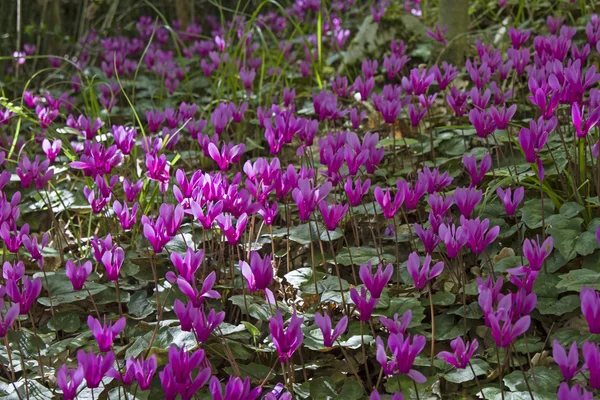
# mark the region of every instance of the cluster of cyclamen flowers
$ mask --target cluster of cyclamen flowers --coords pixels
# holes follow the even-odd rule
[[[35,135],[47,158],[21,156],[16,169],[23,188],[46,189],[55,172],[49,167],[59,160],[63,142],[44,137],[53,123],[67,113],[66,125],[77,134],[70,143],[79,158],[69,165],[90,179],[83,191],[94,215],[114,215],[125,232],[139,227],[155,256],[163,252],[170,241],[180,234],[184,219],[218,234],[233,247],[243,242],[250,221],[259,216],[266,226],[272,226],[278,217],[280,203],[287,207],[294,202],[301,222],[320,219],[329,233],[339,228],[350,208],[364,205],[372,196],[396,234],[397,219],[405,218],[426,204],[430,210],[426,219],[412,226],[419,241],[408,258],[406,267],[416,292],[429,289],[444,268],[444,262],[433,262],[440,252],[461,268],[467,249],[477,256],[487,255],[487,247],[497,239],[501,228],[473,215],[483,197],[481,185],[493,166],[490,153],[478,161],[475,155],[464,155],[462,162],[472,182],[449,192],[454,179],[446,172],[424,166],[414,181],[398,180],[394,188],[375,186],[375,172],[385,158],[377,133],[360,133],[369,101],[391,128],[404,112],[415,129],[444,98],[458,119],[467,116],[479,137],[487,142],[499,130],[509,130],[517,105],[508,105],[515,93],[499,84],[511,74],[529,76],[530,101],[542,115],[520,131],[518,140],[527,161],[535,166],[540,182],[544,177],[541,152],[558,124],[557,106],[569,103],[577,138],[585,138],[600,119],[600,91],[591,87],[600,80],[594,66],[584,68],[592,47],[600,50],[600,21],[594,16],[585,30],[589,43],[579,47],[572,43],[575,31],[552,17],[547,21],[551,36],[535,36],[533,63],[529,47],[530,31],[510,29],[511,46],[504,61],[501,50],[477,42],[478,57],[467,62],[466,70],[475,86],[464,90],[451,85],[459,70],[448,63],[405,71],[409,60],[404,43],[393,41],[381,64],[388,80],[380,93],[375,92],[375,76],[379,71],[379,60],[365,60],[355,81],[337,75],[326,89],[312,94],[314,119],[297,116],[295,89],[283,89],[281,101],[257,110],[257,117],[273,157],[286,146],[295,145],[297,155],[311,161],[314,141],[320,125],[341,127],[318,139],[320,170],[312,166],[282,168],[279,158],[249,160],[231,177],[225,173],[240,164],[246,147],[227,140],[244,119],[249,103],[220,102],[206,120],[199,117],[199,106],[183,102],[179,107],[148,111],[142,136],[135,127],[113,126],[108,130],[100,118],[70,115],[74,101],[66,93],[60,96],[24,94],[23,103],[37,116],[41,131]],[[478,279],[479,304],[497,347],[508,348],[531,326],[530,314],[538,301],[532,287],[553,247],[552,238],[523,241],[523,255],[529,263],[507,271],[515,292],[505,291],[503,278],[495,274],[490,261],[487,280]],[[170,32],[147,17],[137,23],[139,38],[113,37],[100,40],[102,70],[109,81],[100,85],[100,101],[109,112],[116,103],[121,89],[114,78],[133,74],[137,67],[136,56],[145,48],[144,67],[161,78],[170,94],[176,90],[188,71],[167,48]],[[88,388],[97,388],[106,376],[147,391],[158,369],[156,356],[117,360],[111,348],[126,329],[125,317],[112,322],[99,315],[87,319],[99,352],[77,352],[77,368],[60,367],[56,381],[66,399],[75,398],[84,379]],[[187,302],[176,300],[173,308],[183,331],[192,332],[201,347],[224,321],[225,313],[212,309],[208,301],[222,296],[213,288],[222,271],[207,271],[206,253],[193,245],[184,254],[170,253],[173,270],[164,277],[187,297]],[[234,62],[247,95],[252,93],[256,74],[262,63],[250,34],[245,37],[239,20],[224,27],[209,18],[213,40],[196,40],[202,29],[196,24],[175,28],[186,45],[183,52],[186,57],[200,56],[204,73],[209,77],[225,63]],[[190,399],[206,383],[214,399],[256,399],[263,387],[251,388],[250,381],[232,377],[223,391],[218,377],[212,375],[204,348],[191,352],[171,346],[167,366],[158,374],[167,399]],[[392,276],[394,265],[373,267],[370,263],[360,266],[361,286],[350,289],[354,312],[348,308],[335,327],[328,313],[315,313],[314,323],[322,332],[324,348],[335,347],[355,314],[363,324],[371,321],[372,314]],[[424,336],[408,334],[412,313],[379,319],[389,336],[376,338],[376,358],[386,376],[405,374],[417,382],[426,382],[425,376],[412,367],[427,342]],[[28,278],[22,261],[3,265],[4,286],[0,287],[0,305],[10,302],[0,321],[0,337],[4,337],[19,317],[28,315],[42,288],[41,277]],[[8,199],[3,191],[0,196],[0,236],[9,252],[17,253],[22,246],[42,269],[48,237],[30,235],[28,225],[18,226],[20,192]],[[600,349],[593,342],[583,345],[584,365],[580,367],[576,343],[567,352],[554,342],[554,357],[565,379],[557,395],[562,399],[589,397],[585,389],[568,383],[580,372],[587,369],[591,388],[600,389]],[[246,289],[253,294],[263,292],[270,306],[277,306],[271,287],[277,265],[274,255],[252,251],[237,263]],[[273,309],[269,324],[270,336],[280,362],[287,363],[303,343],[303,318],[294,311],[288,325],[279,310]],[[92,257],[103,267],[103,278],[117,286],[126,251],[110,235],[90,240]],[[187,140],[198,144],[205,157],[212,159],[219,172],[175,170],[174,181],[166,153]],[[458,336],[438,357],[456,368],[467,368],[480,344]],[[593,333],[600,333],[600,295],[592,289],[584,288],[581,294],[582,311]],[[66,261],[65,272],[76,291],[83,290],[92,271],[92,260]],[[172,193],[177,204],[162,203],[156,214],[141,215],[140,200],[155,187],[163,194]],[[524,187],[496,189],[508,217],[513,217],[524,196]],[[134,164],[133,150],[139,145],[144,153],[144,177],[137,180],[114,173],[119,165]],[[281,48],[289,64],[296,64],[303,75],[309,75],[317,55],[304,47],[304,59],[288,46]],[[348,34],[335,14],[323,32],[330,35],[334,49],[344,47]],[[297,0],[290,9],[296,17],[311,21],[321,6],[320,1]],[[227,31],[238,32],[237,39],[245,44],[244,60],[229,60]],[[287,21],[271,13],[258,18],[277,34],[284,31]],[[389,2],[381,0],[370,9],[375,20],[381,17]],[[332,6],[340,15],[351,8],[353,0],[338,0]],[[0,125],[10,124],[11,111],[0,113]],[[439,28],[429,36],[444,43],[444,30]],[[6,170],[0,176],[0,193],[11,176]],[[73,88],[76,93],[83,83],[74,77]],[[269,393],[266,398],[290,398],[289,392],[280,396]],[[17,140],[15,154],[20,153],[24,143]],[[0,138],[3,147],[12,148],[7,138]],[[84,67],[88,57],[84,51],[79,65]],[[92,34],[82,46],[98,39]],[[317,36],[310,36],[307,43],[315,43]],[[376,389],[370,399],[381,398]],[[459,218],[452,217],[455,204]],[[422,245],[424,260],[418,255]],[[151,36],[155,42],[145,46]]]

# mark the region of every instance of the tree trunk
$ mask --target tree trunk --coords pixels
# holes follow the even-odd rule
[[[193,22],[193,1],[189,0],[175,0],[176,13],[177,19],[181,21],[182,25],[182,29],[186,29],[187,25]]]
[[[448,27],[446,38],[450,43],[442,49],[442,60],[449,62],[456,66],[460,66],[464,65],[464,61],[465,49],[468,42],[466,34],[468,31],[468,20],[469,0],[439,0],[438,17],[438,24],[441,30],[447,25]],[[457,40],[452,40],[457,37],[458,36]]]

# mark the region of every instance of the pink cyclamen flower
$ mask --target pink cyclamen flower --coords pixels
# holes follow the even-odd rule
[[[125,316],[119,319],[113,324],[111,321],[107,326],[106,315],[104,317],[104,321],[102,325],[99,320],[90,315],[87,320],[88,326],[92,332],[92,334],[96,340],[100,351],[103,352],[109,352],[115,339],[124,329],[126,324]]]
[[[444,39],[448,31],[448,25],[445,25],[441,30],[439,26],[440,25],[436,25],[435,30],[436,31],[434,31],[427,29],[426,32],[427,35],[436,41],[444,45],[448,45],[448,40]]]
[[[121,247],[117,247],[113,250],[107,250],[103,255],[101,260],[106,270],[107,275],[107,279],[114,282],[118,281],[119,274],[120,270],[125,258],[124,252]]]
[[[389,219],[394,218],[395,215],[404,202],[405,192],[402,190],[398,190],[395,195],[393,201],[391,197],[390,188],[386,188],[385,193],[378,185],[375,189],[374,194],[375,199],[380,206],[383,212],[385,218]]]
[[[584,286],[581,290],[580,294],[581,308],[582,312],[588,323],[589,328],[591,333],[596,334],[600,334],[600,294],[592,288],[588,288]]]
[[[529,262],[529,266],[532,270],[536,271],[540,270],[546,258],[549,257],[552,252],[553,248],[553,240],[550,235],[540,246],[539,237],[534,241],[530,239],[525,239],[523,246],[523,251],[524,255]]]
[[[596,343],[589,342],[585,342],[583,346],[583,351],[582,351],[585,364],[589,373],[589,381],[591,388],[596,389],[600,389],[600,350]]]
[[[328,348],[332,347],[341,334],[345,332],[348,324],[348,317],[344,316],[338,323],[336,327],[332,331],[332,323],[328,313],[323,316],[319,313],[315,313],[314,321],[321,331],[323,335],[324,347]]]
[[[285,363],[291,358],[294,353],[302,344],[304,337],[301,327],[303,322],[303,318],[297,316],[295,312],[292,316],[289,324],[287,328],[284,328],[284,321],[280,311],[278,309],[275,316],[270,318],[269,323],[269,328],[272,340],[278,354],[280,362]]]
[[[472,187],[465,187],[463,188],[457,188],[454,193],[454,199],[460,211],[462,216],[469,218],[473,212],[474,209],[481,200],[483,195],[483,192]]]
[[[270,284],[273,279],[274,273],[270,255],[265,255],[263,259],[257,252],[253,251],[250,256],[250,264],[244,261],[240,261],[239,265],[242,274],[247,281],[249,291],[253,292],[259,290],[265,290]]]
[[[382,397],[377,390],[373,390],[369,398],[369,400],[386,400],[386,396]],[[404,397],[402,393],[398,392],[389,397],[389,400],[404,400]]]
[[[500,187],[497,188],[496,192],[498,196],[503,204],[505,208],[507,216],[515,216],[516,209],[524,197],[524,187],[521,186],[516,189],[513,194],[510,187],[504,190]]]
[[[439,228],[438,233],[440,238],[444,243],[446,247],[447,255],[450,258],[456,258],[462,248],[466,244],[468,239],[462,228],[460,227],[457,228],[454,224],[451,225],[441,224]]]
[[[432,227],[425,229],[424,230],[420,224],[415,224],[414,226],[416,235],[418,236],[422,243],[424,247],[427,254],[431,254],[433,252],[440,242],[440,238],[434,231]]]
[[[441,261],[437,263],[430,269],[432,259],[430,255],[426,255],[423,265],[421,266],[420,258],[417,252],[412,252],[409,256],[407,263],[407,269],[413,280],[416,289],[420,290],[427,286],[430,281],[442,273],[445,264]]]
[[[182,400],[191,400],[198,390],[209,381],[211,374],[211,368],[206,365],[205,351],[200,349],[190,354],[185,347],[178,349],[174,344],[169,348],[168,359],[169,361],[165,368],[159,374],[160,380],[167,400],[175,400],[179,394]],[[193,375],[193,371],[198,371],[194,379]]]
[[[589,392],[584,388],[577,384],[570,388],[568,382],[562,382],[559,387],[557,394],[557,400],[593,400],[594,398],[593,393]]]
[[[80,367],[82,368],[87,387],[92,389],[99,387],[100,383],[102,379],[112,367],[115,361],[114,353],[109,352],[103,356],[101,355],[95,355],[91,349],[89,354],[83,350],[79,350],[77,354],[77,359]]]
[[[385,317],[380,317],[380,321],[383,326],[392,334],[399,334],[404,335],[406,331],[412,320],[412,311],[409,309],[403,314],[401,319],[399,321],[399,317],[398,313],[394,314],[393,319]]]
[[[227,171],[230,167],[234,163],[238,162],[245,150],[245,145],[243,144],[234,145],[234,143],[224,144],[221,149],[220,153],[218,149],[213,143],[208,143],[208,151],[210,156],[217,164],[222,171]]]
[[[388,283],[393,273],[393,268],[392,264],[388,264],[384,270],[382,270],[383,264],[379,265],[375,273],[372,276],[372,267],[371,262],[369,262],[360,266],[359,275],[363,283],[374,298],[379,299],[383,290]]]
[[[45,138],[42,143],[42,148],[47,157],[50,162],[54,162],[60,152],[62,144],[61,140],[58,139],[54,140],[51,144],[50,141],[46,138]]]
[[[364,287],[360,287],[360,294],[356,288],[351,288],[350,293],[351,299],[355,305],[359,313],[359,317],[361,321],[366,322],[370,319],[373,311],[379,300],[379,299],[372,296],[367,300],[367,291]]]
[[[467,246],[476,254],[481,254],[487,247],[490,244],[499,236],[500,226],[495,226],[488,230],[490,222],[487,218],[482,221],[478,218],[469,220],[461,216],[461,226],[463,229],[467,238]]]
[[[471,342],[464,343],[462,338],[459,336],[450,343],[453,353],[443,351],[438,354],[438,357],[447,363],[452,365],[457,368],[462,369],[466,368],[469,364],[471,358],[478,347],[478,343],[476,339]]]
[[[76,264],[72,260],[68,260],[65,267],[66,271],[66,275],[72,283],[73,290],[78,291],[82,289],[88,277],[92,271],[92,265],[91,261],[87,261],[82,265],[80,261]]]
[[[251,385],[250,378],[246,377],[243,381],[241,378],[231,376],[228,381],[225,388],[225,393],[223,394],[220,382],[218,376],[213,376],[210,381],[209,388],[213,400],[256,400],[260,395],[262,391],[262,387],[259,386],[251,390]]]
[[[69,369],[65,364],[58,369],[56,377],[57,379],[56,383],[62,392],[63,400],[72,400],[76,399],[79,385],[80,385],[84,378],[84,374],[83,369],[81,366],[73,369]]]
[[[411,344],[411,335],[391,334],[388,339],[388,346],[391,353],[391,360],[388,360],[386,348],[380,336],[376,337],[376,358],[382,367],[384,374],[388,375],[405,374],[417,383],[422,383],[426,382],[426,377],[418,371],[412,368],[416,358],[423,349],[426,343],[425,337],[420,335],[415,335]]]
[[[327,230],[330,231],[335,231],[339,223],[344,216],[348,209],[348,205],[334,204],[329,204],[326,200],[322,200],[318,205],[323,218],[323,221]]]
[[[19,309],[20,315],[27,315],[31,307],[38,297],[42,288],[41,278],[38,277],[32,280],[27,276],[22,276],[22,286],[20,290],[15,279],[7,279],[6,284],[6,293],[13,302],[19,305]]]
[[[554,360],[561,370],[564,379],[568,381],[574,378],[583,368],[578,368],[579,359],[579,355],[578,351],[577,342],[573,342],[573,343],[569,350],[568,355],[564,348],[560,344],[558,340],[554,340],[553,345],[553,351],[552,355]]]
[[[18,317],[20,313],[20,305],[17,303],[12,304],[2,316],[2,312],[4,309],[4,300],[0,297],[0,338],[4,338],[7,334],[10,328],[14,322]]]
[[[222,297],[216,290],[212,289],[216,281],[216,274],[213,270],[204,280],[201,288],[198,292],[195,281],[191,283],[187,281],[181,276],[177,278],[176,282],[179,288],[184,295],[187,296],[195,307],[200,307],[204,299],[218,299]]]
[[[131,357],[126,361],[125,367],[125,371],[123,374],[114,368],[109,371],[107,375],[115,379],[121,380],[126,385],[130,385],[135,381],[137,382],[141,390],[149,390],[151,382],[157,370],[157,359],[154,354],[145,361],[142,356],[138,359]]]

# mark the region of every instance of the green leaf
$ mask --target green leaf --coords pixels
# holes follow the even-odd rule
[[[146,291],[136,291],[131,297],[128,305],[129,315],[132,315],[140,319],[143,319],[152,314],[155,310],[153,305],[148,301]]]
[[[500,389],[496,387],[487,387],[482,390],[486,400],[531,400],[531,396],[528,391],[512,392],[505,391],[502,393]],[[556,393],[550,393],[537,391],[533,391],[533,395],[535,400],[556,400]],[[478,394],[478,398],[483,398],[480,391]]]
[[[249,322],[245,321],[241,321],[241,322],[245,327],[252,335],[252,336],[256,337],[260,335],[260,330],[255,326]]]
[[[317,377],[310,381],[310,395],[312,399],[317,400],[326,400],[337,399],[338,397],[335,384],[331,378],[323,377]]]
[[[338,264],[347,266],[352,265],[361,265],[370,262],[375,265],[379,265],[379,255],[376,249],[372,247],[363,246],[358,248],[357,247],[343,248],[336,256]],[[396,261],[394,256],[387,254],[383,254],[382,257],[386,263],[392,263]]]
[[[472,371],[470,367],[466,367],[468,368],[460,369],[455,368],[450,372],[443,375],[445,379],[450,382],[459,384],[460,383],[472,381],[474,380],[474,376]],[[473,358],[471,361],[471,364],[477,376],[486,375],[489,369],[489,365],[485,360]]]
[[[535,389],[543,392],[556,393],[559,385],[562,380],[562,376],[559,370],[541,366],[534,368],[535,380],[536,384]],[[511,391],[524,391],[528,390],[522,371],[518,369],[503,377],[503,380],[507,387],[509,387]],[[533,379],[531,370],[526,370],[525,374],[533,390]]]
[[[572,218],[578,215],[584,210],[583,206],[575,202],[565,202],[561,207],[559,213],[568,219]]]
[[[537,302],[536,309],[543,315],[554,315],[559,316],[564,314],[570,312],[574,311],[578,309],[580,305],[580,301],[579,296],[575,295],[568,295],[556,300],[556,298],[550,298],[538,297]]]
[[[578,270],[573,270],[566,274],[558,276],[562,280],[555,286],[558,288],[563,288],[569,291],[580,291],[583,286],[591,287],[595,287],[600,280],[600,273],[592,270],[586,269],[580,269]]]
[[[593,253],[598,247],[598,241],[595,234],[591,232],[587,231],[582,233],[581,234],[575,246],[575,251],[580,255],[585,256]]]
[[[575,258],[577,254],[576,245],[578,243],[581,232],[581,225],[584,219],[578,218],[574,218],[572,219],[559,221],[547,228],[547,233],[553,237],[554,243],[554,247],[558,249],[560,253],[567,261]]]
[[[453,305],[456,301],[456,297],[453,293],[444,291],[439,291],[432,295],[432,300],[434,305],[445,306]],[[429,298],[422,298],[420,303],[425,307],[429,307]]]
[[[48,284],[46,286],[46,282],[41,273],[37,273],[33,277],[42,276],[42,283],[51,295],[52,303],[53,306],[70,303],[78,302],[88,300],[88,294],[86,290],[74,291],[71,283],[64,273],[59,273],[47,274]],[[86,282],[86,286],[90,293],[95,296],[107,289],[107,286],[88,281]],[[47,296],[38,298],[38,302],[46,307],[50,307],[50,300]]]
[[[531,199],[533,200],[526,201],[521,209],[522,213],[522,220],[529,228],[534,229],[542,227],[542,208],[541,199]],[[553,214],[554,214],[554,204],[550,201],[544,201],[544,217],[547,218]]]
[[[48,323],[48,327],[52,330],[62,330],[68,333],[73,333],[79,330],[81,323],[80,319],[77,313],[71,312],[67,313],[57,313],[54,319],[51,317]],[[56,321],[56,326],[54,325],[54,321]]]

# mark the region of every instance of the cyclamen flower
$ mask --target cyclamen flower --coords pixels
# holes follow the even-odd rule
[[[194,282],[196,272],[200,267],[203,262],[205,254],[203,249],[201,249],[196,252],[191,248],[188,247],[184,257],[182,258],[180,254],[176,252],[171,253],[170,259],[180,276],[185,280],[190,283]],[[177,276],[170,270],[166,275],[167,280],[173,284],[177,279]]]
[[[575,385],[571,388],[569,388],[569,384],[566,382],[562,382],[558,390],[557,395],[557,400],[593,400],[593,393],[589,392],[583,388],[578,384]]]
[[[417,355],[422,351],[426,343],[425,337],[420,335],[415,335],[411,344],[411,335],[391,334],[388,339],[388,346],[391,352],[391,360],[388,360],[385,346],[381,337],[376,337],[376,348],[377,346],[376,358],[382,367],[384,374],[388,375],[405,374],[417,383],[422,383],[426,382],[425,376],[418,371],[412,368]]]
[[[438,357],[447,363],[452,365],[457,368],[462,369],[466,368],[469,364],[471,358],[478,347],[478,343],[476,339],[471,342],[464,343],[462,338],[459,336],[450,343],[453,353],[443,351],[438,354]]]
[[[326,200],[322,200],[318,205],[323,218],[323,221],[327,230],[330,231],[335,231],[339,223],[344,216],[348,209],[348,205],[334,204],[329,204]]]
[[[510,188],[507,188],[505,192],[501,187],[497,188],[496,192],[498,196],[502,202],[505,208],[507,216],[514,216],[517,208],[520,203],[523,199],[524,195],[524,187],[521,186],[515,190],[513,194]]]
[[[112,378],[121,380],[126,385],[131,385],[135,379],[138,384],[140,390],[149,390],[151,382],[157,370],[157,360],[156,355],[153,355],[145,361],[141,356],[138,360],[132,357],[126,360],[125,371],[122,375],[119,371],[113,368],[108,372],[108,376],[112,377]]]
[[[4,314],[5,315],[1,315],[4,309],[4,300],[0,297],[0,338],[4,338],[7,334],[10,328],[14,322],[18,317],[20,313],[20,305],[17,303],[12,304]]]
[[[539,242],[539,238],[535,241],[529,239],[525,239],[523,246],[523,252],[529,263],[530,268],[535,271],[539,271],[541,268],[546,258],[549,257],[552,252],[553,248],[553,239],[549,236],[540,246]]]
[[[500,226],[495,226],[488,230],[490,221],[486,219],[482,221],[478,218],[471,220],[464,218],[462,215],[460,219],[461,223],[461,226],[467,238],[467,246],[476,254],[481,254],[487,247],[491,243],[499,236]]]
[[[386,400],[386,396],[382,397],[377,390],[374,390],[371,394],[369,398],[369,400]],[[389,400],[404,400],[404,396],[399,392],[394,394],[389,397]]]
[[[62,392],[63,400],[72,400],[76,399],[77,395],[78,388],[84,378],[84,374],[83,370],[81,366],[73,369],[69,369],[65,364],[58,369],[56,376],[56,383]]]
[[[314,319],[315,323],[321,331],[323,335],[324,347],[328,348],[332,347],[341,334],[345,332],[348,324],[348,317],[344,316],[338,323],[336,327],[332,330],[332,323],[328,313],[323,316],[319,313],[315,313]]]
[[[591,388],[596,389],[600,389],[600,350],[597,344],[589,342],[585,342],[583,345],[583,351],[582,351],[585,364],[589,372],[589,381]]]
[[[450,225],[442,224],[439,228],[438,233],[440,238],[444,243],[446,247],[447,253],[448,258],[456,258],[462,248],[467,242],[468,239],[462,227],[455,228],[457,227],[454,224]]]
[[[147,169],[146,176],[150,179],[158,182],[161,193],[165,193],[168,188],[170,177],[169,175],[170,165],[166,158],[167,157],[163,154],[159,156],[155,155],[147,154],[145,164]]]
[[[92,271],[92,265],[91,261],[87,261],[82,265],[80,261],[76,264],[72,260],[68,260],[65,267],[66,275],[72,283],[73,290],[78,291],[82,289],[88,277]]]
[[[49,140],[45,138],[42,143],[42,149],[46,155],[46,156],[51,163],[55,162],[56,158],[60,152],[62,145],[62,141],[59,139],[55,139],[51,144]]]
[[[394,216],[402,205],[404,201],[405,192],[401,190],[398,190],[395,195],[393,201],[392,201],[390,192],[390,188],[386,188],[385,193],[379,186],[375,188],[374,195],[375,199],[380,206],[383,211],[384,217],[389,219],[394,218]]]
[[[441,274],[445,264],[441,261],[437,263],[430,269],[432,259],[430,255],[426,255],[423,265],[421,266],[420,258],[417,252],[412,252],[409,256],[407,263],[407,269],[413,280],[416,289],[421,290],[434,278]]]
[[[580,294],[581,308],[583,314],[588,324],[591,333],[596,334],[600,334],[600,295],[592,288],[588,288],[584,286],[581,290]]]
[[[384,270],[382,270],[383,265],[379,265],[374,275],[371,275],[372,267],[371,262],[369,262],[360,266],[359,275],[363,283],[370,293],[373,298],[378,299],[381,297],[381,293],[388,283],[393,273],[393,268],[392,264],[388,264]]]
[[[427,229],[423,229],[420,224],[414,224],[415,232],[423,244],[424,247],[427,254],[431,254],[435,249],[440,242],[440,238],[434,231],[431,226]]]
[[[426,185],[428,195],[440,191],[444,188],[452,183],[453,178],[449,176],[448,172],[440,173],[438,168],[430,169],[429,167],[425,166],[422,171],[419,171],[418,176],[418,181]]]
[[[139,206],[137,202],[133,205],[131,209],[131,214],[127,204],[122,205],[118,200],[113,203],[113,210],[119,221],[123,229],[127,230],[132,228],[136,221],[136,217]]]
[[[250,264],[244,261],[239,262],[240,269],[242,274],[247,281],[249,291],[254,292],[258,290],[265,290],[270,284],[273,279],[274,273],[270,255],[265,255],[263,260],[258,253],[253,251],[250,256]]]
[[[217,164],[222,171],[227,171],[231,165],[239,161],[245,149],[245,145],[243,144],[234,145],[234,143],[224,144],[222,148],[220,153],[218,149],[213,143],[208,143],[208,151],[210,156]]]
[[[117,247],[113,250],[107,250],[103,255],[101,260],[106,270],[108,280],[114,282],[118,282],[119,273],[125,257],[123,249],[121,247]]]
[[[353,182],[351,177],[348,177],[344,185],[344,189],[346,193],[348,202],[351,206],[355,207],[361,204],[361,200],[368,192],[371,184],[371,180],[367,179],[361,183],[360,177],[357,177],[355,181]]]
[[[573,343],[569,350],[568,355],[565,350],[560,344],[558,340],[553,341],[553,350],[552,354],[553,358],[556,363],[560,368],[564,379],[568,381],[574,378],[583,368],[578,369],[579,357],[577,342],[573,342]]]
[[[367,301],[367,291],[364,286],[360,288],[360,294],[355,288],[351,288],[350,293],[351,299],[355,305],[360,317],[361,321],[365,322],[369,321],[372,313],[379,300],[379,299],[372,296]]]
[[[230,245],[234,245],[238,244],[244,230],[245,230],[248,220],[247,214],[244,213],[237,219],[235,227],[233,226],[231,214],[221,214],[216,217],[216,221],[219,227]]]
[[[212,376],[209,387],[213,400],[256,400],[260,395],[262,391],[262,387],[257,387],[251,390],[251,383],[249,378],[247,377],[243,380],[238,377],[230,377],[226,385],[224,396],[222,390],[219,380],[216,376]]]
[[[412,320],[412,311],[409,309],[404,313],[399,322],[398,318],[398,314],[396,313],[393,318],[380,317],[380,321],[383,326],[392,334],[399,334],[404,335],[406,331]]]
[[[462,215],[469,219],[474,209],[481,200],[483,194],[481,190],[477,190],[473,187],[465,188],[457,188],[454,193],[454,199]]]
[[[113,324],[111,321],[107,326],[105,314],[102,326],[99,321],[90,315],[87,320],[88,326],[92,332],[92,334],[96,340],[100,351],[103,352],[109,352],[115,339],[124,329],[126,324],[125,316],[119,319]]]
[[[222,297],[218,292],[212,289],[216,281],[216,274],[213,270],[204,280],[200,291],[196,289],[195,281],[191,283],[182,278],[181,276],[177,278],[176,282],[179,288],[184,295],[187,296],[195,307],[200,307],[204,299],[218,299]]]
[[[132,127],[116,126],[112,125],[112,132],[116,145],[120,151],[124,154],[129,154],[135,144],[135,140],[137,135],[136,129]]]
[[[31,307],[38,297],[41,291],[42,287],[41,279],[38,277],[32,280],[27,276],[22,276],[22,285],[21,290],[18,288],[17,283],[14,279],[6,279],[6,293],[13,302],[19,305],[19,309],[20,315],[27,315]]]
[[[320,201],[328,195],[332,187],[331,182],[326,182],[320,186],[313,187],[313,184],[311,179],[302,178],[298,180],[298,187],[293,190],[292,197],[297,204],[301,221],[308,221],[312,213]]]
[[[445,35],[447,34],[448,30],[448,25],[445,25],[443,29],[440,29],[439,25],[436,25],[435,30],[435,32],[431,30],[427,29],[426,32],[427,35],[436,41],[444,45],[448,45],[448,40],[445,39]]]
[[[287,362],[301,345],[304,337],[301,327],[302,327],[303,318],[297,316],[295,312],[292,316],[288,327],[285,330],[283,318],[280,311],[278,309],[275,317],[271,317],[269,321],[269,328],[272,341],[277,351],[279,357],[279,361],[283,363]]]
[[[466,155],[463,156],[462,161],[468,173],[471,178],[471,186],[478,186],[482,181],[486,173],[491,169],[492,161],[491,155],[488,152],[482,159],[478,169],[477,162],[475,154],[470,156]]]
[[[87,387],[91,389],[98,388],[102,379],[112,367],[115,361],[114,353],[110,352],[103,356],[101,355],[95,355],[91,349],[89,354],[83,350],[79,350],[77,354],[77,359],[80,367],[82,368]]]
[[[200,387],[204,386],[210,378],[211,374],[211,367],[202,368],[205,364],[205,354],[204,350],[200,349],[191,354],[184,348],[178,349],[175,345],[171,345],[168,354],[168,364],[159,375],[166,399],[169,400],[175,400],[179,394],[183,400],[189,400],[196,394]],[[192,378],[192,373],[196,370],[198,370],[196,377]]]
[[[207,315],[205,314],[204,305],[203,305],[198,308],[192,308],[192,313],[191,317],[193,330],[199,343],[203,343],[207,341],[212,332],[222,323],[225,317],[225,311],[217,312],[212,308]]]

